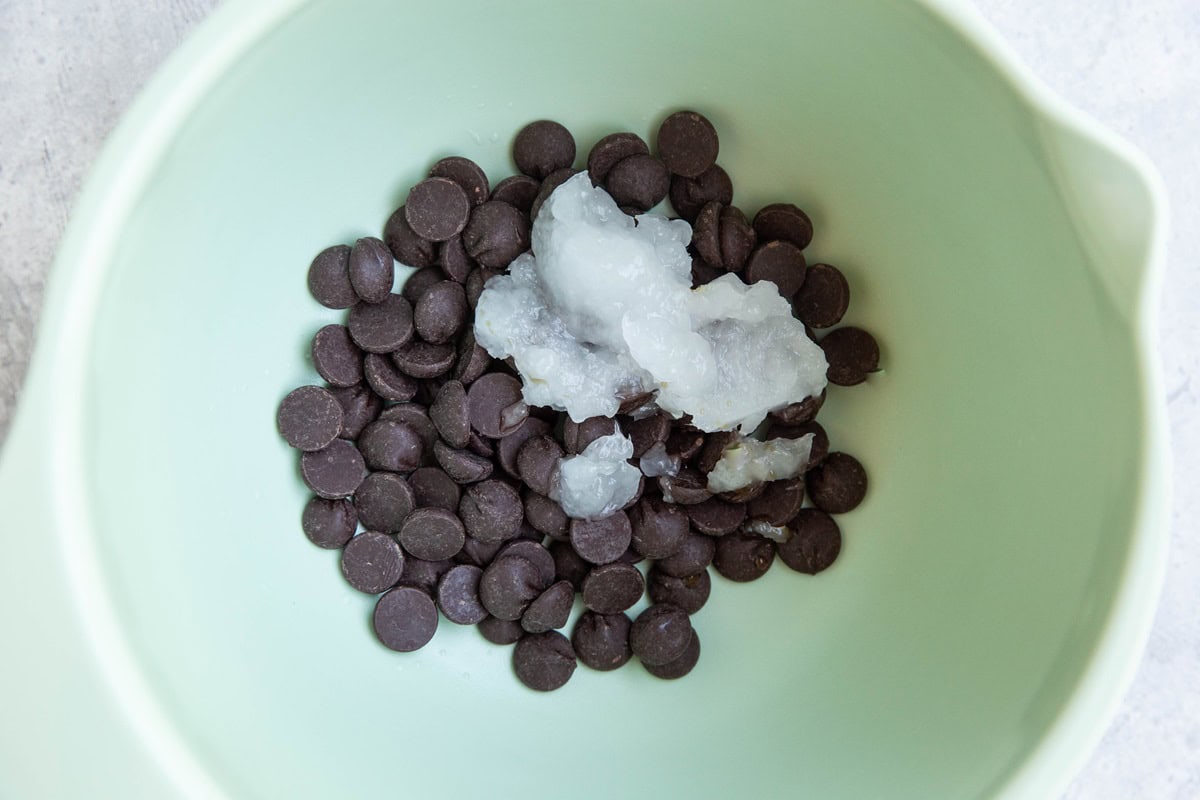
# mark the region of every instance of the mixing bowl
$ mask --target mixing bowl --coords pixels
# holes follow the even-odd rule
[[[0,478],[7,555],[0,562],[0,619],[8,644],[0,708],[0,788],[5,795],[310,797],[449,796],[948,798],[1052,795],[1096,741],[1138,657],[1164,562],[1166,446],[1152,335],[1164,211],[1157,179],[1142,157],[1047,94],[971,11],[953,3],[858,0],[656,3],[609,0],[586,3],[267,0],[226,3],[151,84],[111,140],[84,193],[52,278],[37,354]],[[307,297],[304,270],[319,248],[374,233],[435,158],[462,153],[503,177],[512,133],[532,118],[557,118],[575,131],[582,152],[612,129],[651,134],[666,112],[693,107],[714,120],[741,208],[790,199],[811,213],[817,233],[810,255],[840,265],[855,291],[849,319],[879,334],[886,369],[855,390],[832,389],[823,417],[836,445],[861,457],[874,479],[867,503],[843,518],[845,550],[835,567],[815,579],[777,568],[750,587],[719,580],[696,623],[705,645],[699,667],[683,681],[659,682],[634,665],[611,675],[581,669],[561,692],[535,695],[512,677],[509,651],[445,621],[430,647],[406,656],[381,648],[367,625],[372,600],[347,588],[333,554],[310,546],[298,528],[305,492],[273,419],[283,393],[316,377],[304,353],[313,330],[335,317]]]

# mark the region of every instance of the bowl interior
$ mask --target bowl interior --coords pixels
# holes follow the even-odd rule
[[[560,786],[581,797],[656,789],[680,796],[769,795],[788,787],[811,797],[970,797],[996,787],[1034,744],[1065,701],[1094,645],[1129,537],[1140,433],[1137,367],[1129,330],[1098,285],[1042,156],[1031,113],[981,58],[924,10],[871,0],[754,4],[730,14],[728,3],[405,3],[316,0],[303,5],[230,70],[187,119],[127,222],[95,318],[85,405],[89,431],[84,454],[102,565],[123,626],[155,693],[205,767],[235,796],[366,796],[377,791],[474,796]],[[850,321],[879,334],[886,370],[854,390],[832,389],[823,417],[835,446],[861,457],[873,478],[867,503],[842,519],[846,546],[835,568],[814,579],[777,566],[748,587],[715,579],[711,601],[695,620],[705,648],[698,668],[682,682],[660,683],[635,665],[609,675],[579,669],[564,691],[538,696],[512,678],[508,651],[446,622],[423,652],[401,656],[379,646],[367,625],[373,600],[350,589],[339,576],[337,555],[310,546],[298,528],[306,493],[272,420],[288,388],[317,379],[306,354],[312,332],[337,317],[308,298],[304,270],[319,248],[374,233],[432,161],[450,153],[476,158],[495,180],[511,173],[509,138],[527,120],[554,117],[574,130],[582,156],[603,133],[629,129],[650,137],[663,114],[694,107],[714,120],[742,209],[789,199],[810,212],[817,231],[809,256],[841,266],[853,287]]]

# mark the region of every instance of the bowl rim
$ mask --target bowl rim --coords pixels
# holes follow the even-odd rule
[[[181,126],[229,68],[263,38],[312,0],[233,0],[218,7],[166,61],[123,116],[98,157],[77,202],[47,283],[46,298],[24,394],[0,461],[0,494],[16,498],[22,485],[35,497],[16,510],[18,518],[52,520],[53,536],[20,545],[57,561],[57,570],[45,576],[70,596],[62,609],[72,615],[87,639],[71,669],[99,675],[121,712],[97,713],[91,723],[102,737],[105,725],[125,724],[141,744],[149,771],[161,771],[182,796],[221,797],[227,794],[191,752],[145,681],[108,597],[87,521],[85,475],[76,447],[84,432],[81,413],[52,413],[51,408],[82,396],[86,371],[69,358],[52,358],[52,353],[84,353],[109,263],[119,242],[119,230]],[[959,0],[919,0],[915,5],[949,28],[986,60],[1037,118],[1074,132],[1133,170],[1150,200],[1147,246],[1136,277],[1137,295],[1130,322],[1141,375],[1143,468],[1136,491],[1136,514],[1125,562],[1104,623],[1081,678],[1038,741],[988,792],[1002,798],[1053,796],[1062,791],[1097,744],[1131,682],[1148,637],[1165,572],[1169,529],[1169,449],[1162,374],[1156,351],[1158,305],[1165,264],[1167,205],[1162,179],[1144,154],[1057,95],[1033,74],[978,10]],[[70,723],[61,719],[41,726],[49,746],[60,727],[87,719],[77,708]],[[37,477],[52,475],[55,486],[40,486]],[[19,558],[27,564],[40,564],[36,558]],[[0,622],[13,612],[0,610]]]

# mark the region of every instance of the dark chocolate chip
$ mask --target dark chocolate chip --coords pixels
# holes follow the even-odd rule
[[[482,622],[488,615],[479,598],[479,586],[482,570],[477,566],[462,564],[454,567],[447,571],[438,584],[436,598],[439,609],[451,622],[462,625],[470,625]]]
[[[631,543],[632,531],[628,515],[624,512],[619,511],[609,516],[596,520],[575,519],[571,521],[569,536],[572,545],[581,557],[593,564],[605,564],[616,560],[624,553]]]
[[[505,202],[513,206],[522,212],[528,214],[542,184],[537,179],[524,175],[515,175],[504,179],[494,187],[490,199]]]
[[[495,448],[491,441],[485,437],[480,436],[477,432],[471,431],[468,437],[467,449],[475,454],[488,459],[493,459],[495,455]]]
[[[700,639],[698,633],[693,630],[691,639],[682,654],[676,658],[664,664],[648,664],[643,660],[643,665],[650,674],[659,679],[672,680],[683,677],[690,673],[697,663],[700,656]]]
[[[654,415],[637,420],[626,421],[621,424],[622,431],[630,438],[633,444],[633,456],[640,459],[655,444],[666,441],[671,432],[671,417],[664,412],[659,412]]]
[[[463,233],[463,242],[469,255],[484,267],[504,270],[513,259],[530,248],[530,219],[516,208],[501,201],[490,200],[474,209]]]
[[[807,214],[795,205],[787,203],[778,203],[765,206],[754,217],[753,226],[761,240],[782,240],[790,242],[802,250],[808,247],[813,237],[813,226]]]
[[[410,227],[421,238],[435,242],[444,241],[462,232],[470,215],[472,205],[464,188],[449,178],[433,177],[424,180],[412,187],[405,203],[405,214]]]
[[[456,363],[453,372],[453,377],[461,382],[464,386],[468,386],[487,372],[492,363],[492,359],[485,349],[477,344],[473,331],[469,327],[459,340]]]
[[[806,262],[803,254],[799,248],[787,241],[773,240],[758,246],[749,257],[745,267],[745,279],[748,284],[766,280],[774,283],[783,297],[789,298],[796,294],[805,280]]]
[[[571,454],[579,454],[596,439],[616,433],[620,430],[616,421],[612,417],[595,416],[578,423],[568,417],[563,421],[562,438],[565,451]]]
[[[634,621],[630,630],[629,640],[632,651],[644,664],[659,665],[666,664],[681,656],[687,648],[693,632],[689,617],[681,608],[668,604],[655,604],[644,610]]]
[[[325,499],[338,499],[351,496],[358,487],[366,474],[366,467],[362,456],[353,444],[345,440],[336,439],[323,449],[304,453],[301,458],[301,472],[303,480],[314,493]]]
[[[523,402],[522,396],[521,381],[511,375],[499,371],[482,376],[470,384],[467,394],[471,427],[482,435],[493,438],[500,438],[516,430],[525,419],[512,420],[512,408]]]
[[[669,193],[671,204],[680,217],[690,222],[695,220],[703,205],[715,200],[726,206],[732,202],[733,194],[732,182],[723,168],[715,164],[696,178],[688,178],[676,175],[672,177]]]
[[[520,640],[525,633],[518,620],[503,620],[489,616],[476,626],[486,640],[494,644],[503,645],[513,644]]]
[[[415,507],[415,497],[412,489],[401,475],[388,472],[375,472],[368,475],[359,486],[354,495],[354,503],[363,526],[370,530],[386,533],[394,533],[399,531],[404,521]]]
[[[366,427],[357,441],[365,462],[371,469],[393,472],[410,472],[423,464],[424,444],[418,432],[407,423],[381,419]]]
[[[582,596],[584,604],[593,611],[603,614],[614,614],[627,610],[640,600],[644,591],[644,580],[638,569],[631,565],[619,562],[594,567],[582,583]]]
[[[416,403],[401,403],[388,406],[379,414],[379,420],[403,422],[416,431],[421,440],[424,454],[423,464],[432,463],[434,455],[432,451],[434,445],[438,440],[437,431],[428,416],[426,409]]]
[[[555,578],[559,580],[568,580],[577,590],[581,589],[583,580],[590,571],[592,566],[578,555],[568,541],[552,541],[547,549],[555,565]]]
[[[492,562],[502,547],[504,543],[484,543],[468,535],[465,539],[462,549],[452,559],[457,563],[471,565],[484,568]]]
[[[486,268],[478,268],[472,272],[468,277],[464,287],[469,308],[475,309],[475,308],[488,280],[501,273],[499,271]]]
[[[552,630],[541,633],[528,633],[517,642],[513,652],[513,664],[515,673],[524,685],[536,691],[551,691],[560,688],[567,683],[577,666],[574,650],[569,640],[557,631]]]
[[[386,591],[400,579],[404,563],[404,555],[393,537],[380,532],[366,531],[350,539],[342,551],[341,570],[344,577],[354,588],[365,593],[376,594]]]
[[[321,305],[333,309],[346,309],[358,302],[359,298],[350,282],[349,269],[350,247],[343,245],[335,245],[320,252],[310,264],[307,280],[310,293]]]
[[[678,607],[690,615],[698,612],[708,600],[711,590],[711,579],[706,569],[695,574],[682,577],[671,576],[656,566],[650,569],[647,578],[647,593],[652,603],[659,604],[670,604]]]
[[[429,417],[443,440],[452,447],[460,449],[467,446],[471,434],[466,393],[461,381],[451,380],[444,384],[439,390],[429,410]]]
[[[492,474],[493,465],[491,460],[465,450],[451,448],[439,440],[433,445],[433,451],[437,462],[448,475],[456,482],[462,484],[467,484],[486,479]]]
[[[435,345],[449,342],[456,337],[463,327],[469,311],[464,290],[461,285],[452,281],[442,281],[428,288],[418,301],[414,310],[414,326],[418,335],[425,341]]]
[[[413,272],[404,282],[399,293],[414,307],[424,293],[432,286],[449,278],[439,267],[431,266]]]
[[[692,288],[697,288],[700,286],[710,283],[725,274],[724,270],[706,263],[703,259],[697,257],[692,259]]]
[[[382,400],[363,383],[348,387],[334,387],[329,390],[343,409],[343,421],[339,438],[353,440],[358,438],[367,425],[376,420],[383,406]]]
[[[793,536],[776,546],[780,559],[790,568],[801,573],[815,574],[829,567],[836,559],[840,553],[842,538],[839,526],[827,513],[815,508],[802,509],[789,524]]]
[[[413,587],[401,586],[390,591],[379,599],[373,614],[372,623],[377,636],[382,643],[391,649],[402,652],[410,652],[421,648],[431,640],[436,632],[438,621],[437,609],[429,595]]]
[[[563,168],[552,173],[543,180],[529,210],[530,219],[535,221],[541,208],[556,189],[576,174],[575,170],[568,168]]]
[[[799,513],[803,503],[805,488],[803,477],[768,482],[763,493],[749,503],[747,511],[750,518],[778,527],[784,525]]]
[[[633,565],[643,562],[645,560],[631,545],[614,563],[619,563]]]
[[[720,215],[724,205],[714,200],[705,204],[697,214],[693,227],[692,244],[696,252],[704,262],[716,266],[723,266],[723,260],[720,243]]]
[[[667,575],[678,577],[686,577],[703,571],[712,563],[716,550],[716,539],[696,533],[689,533],[678,551],[669,557],[658,560],[656,567]]]
[[[531,439],[522,446],[517,457],[517,466],[521,479],[534,491],[547,496],[551,493],[559,468],[559,462],[564,454],[557,441],[549,436],[541,436]]]
[[[537,531],[558,540],[568,539],[569,519],[559,503],[534,491],[527,490],[524,499],[524,512],[526,521]]]
[[[722,536],[738,529],[746,517],[746,505],[742,503],[730,503],[714,497],[697,504],[686,507],[692,528],[698,532],[712,536]]]
[[[729,431],[717,431],[706,434],[704,445],[694,462],[697,470],[705,475],[711,472],[722,457],[725,449],[737,439],[737,433]]]
[[[390,295],[394,280],[394,259],[391,252],[383,241],[374,237],[365,237],[357,240],[350,253],[348,269],[350,281],[356,294],[365,302],[370,303],[382,302]]]
[[[412,305],[401,295],[392,294],[382,302],[373,304],[361,303],[350,310],[348,321],[349,333],[355,343],[365,351],[375,353],[389,353],[403,346],[411,340],[414,332]]]
[[[660,126],[656,140],[656,149],[672,174],[693,178],[699,176],[715,164],[719,149],[719,140],[715,128],[707,118],[693,111],[679,111],[666,118]]]
[[[461,489],[443,470],[436,467],[423,467],[414,471],[408,478],[408,482],[414,494],[415,507],[434,507],[456,512],[460,501]]]
[[[808,267],[803,285],[792,300],[795,316],[808,326],[814,328],[827,328],[838,323],[847,311],[850,300],[850,291],[848,282],[840,270],[830,264],[818,263]]]
[[[503,481],[492,479],[470,484],[464,491],[458,510],[459,515],[469,534],[483,543],[495,543],[514,538],[519,532],[524,516],[524,508],[517,490]]]
[[[553,584],[532,601],[521,618],[521,626],[530,633],[540,633],[565,627],[574,602],[574,589],[569,581],[563,580]]]
[[[866,380],[867,374],[878,370],[880,354],[878,344],[872,335],[861,328],[846,326],[832,331],[824,336],[819,343],[829,364],[827,376],[831,383],[844,386],[856,385]]]
[[[417,588],[431,597],[435,595],[437,586],[443,575],[455,566],[455,562],[448,560],[427,561],[406,553],[400,580],[400,584]]]
[[[407,220],[405,207],[401,206],[387,220],[384,230],[384,240],[395,259],[404,265],[420,269],[431,266],[435,261],[435,246],[433,242],[422,238],[412,230]]]
[[[518,620],[533,600],[543,591],[546,586],[536,566],[523,558],[513,557],[499,557],[483,570],[480,583],[480,598],[485,608],[496,618],[508,620]]]
[[[790,404],[782,408],[770,412],[771,420],[787,425],[799,425],[813,420],[822,407],[826,397],[826,392],[823,388],[820,394],[807,397],[801,401]]]
[[[363,354],[352,340],[350,332],[344,325],[330,324],[319,329],[312,340],[311,354],[314,365],[318,373],[332,386],[341,387],[351,386],[363,380]]]
[[[524,538],[519,538],[504,545],[495,558],[515,557],[523,559],[530,563],[537,569],[540,582],[540,589],[545,588],[555,581],[556,567],[554,560],[547,549],[541,545],[541,536],[537,535],[536,540]]]
[[[678,458],[682,461],[689,461],[698,455],[703,447],[706,439],[704,434],[698,430],[677,426],[670,433],[665,444],[667,453]]]
[[[719,232],[721,263],[727,271],[739,271],[744,267],[757,242],[757,235],[741,210],[734,206],[726,206],[721,210]]]
[[[399,534],[399,540],[406,550],[416,557],[430,561],[438,561],[451,558],[462,549],[465,539],[465,533],[463,523],[456,515],[441,508],[428,507],[416,509],[408,515],[401,527]]]
[[[501,466],[508,474],[515,478],[520,478],[517,460],[517,456],[522,446],[531,439],[540,436],[549,436],[553,430],[552,425],[544,420],[533,417],[527,417],[517,428],[507,435],[497,440],[496,447],[497,456]]]
[[[392,402],[405,402],[413,398],[417,392],[418,384],[415,379],[400,372],[388,356],[369,352],[364,359],[364,372],[367,383],[375,393],[385,400]]]
[[[277,428],[289,445],[303,451],[317,451],[327,446],[341,434],[344,421],[344,410],[334,395],[326,389],[316,386],[304,386],[291,391],[281,403],[277,415]]]
[[[607,176],[605,186],[612,197],[620,206],[633,208],[643,212],[650,210],[667,196],[670,184],[670,174],[662,161],[654,156],[646,155],[633,155],[622,160],[612,167]]]
[[[478,205],[488,199],[489,191],[489,183],[485,172],[478,164],[468,158],[457,156],[451,156],[440,159],[431,169],[429,173],[429,177],[438,177],[450,179],[459,185],[467,195],[472,205]]]
[[[749,503],[761,495],[765,490],[766,485],[765,482],[757,481],[741,488],[725,492],[719,493],[717,497],[729,503],[742,504]]]
[[[519,170],[523,173],[539,180],[545,179],[548,175],[557,170],[572,167],[576,153],[576,146],[573,136],[567,128],[559,123],[549,120],[540,120],[528,124],[518,132],[513,145],[513,158]]]
[[[830,452],[826,458],[806,475],[807,490],[812,503],[821,510],[831,514],[845,513],[857,507],[865,497],[868,481],[866,472],[861,463],[851,455],[841,452]]]
[[[655,396],[655,391],[649,391],[623,390],[618,392],[617,397],[620,402],[618,409],[618,414],[631,414],[636,411],[651,403]]]
[[[632,651],[629,644],[629,635],[632,624],[631,620],[623,613],[608,615],[598,614],[592,611],[585,611],[579,618],[574,627],[571,640],[580,662],[592,669],[600,671],[609,671],[619,668],[629,661],[632,656]]]
[[[683,508],[674,504],[670,504],[655,496],[645,496],[628,512],[632,534],[631,543],[634,550],[645,558],[660,559],[670,557],[679,551],[689,534],[689,520]]]
[[[649,154],[649,149],[645,141],[636,134],[628,132],[618,132],[603,137],[592,147],[587,160],[587,170],[594,186],[602,186],[611,169],[618,163],[631,156]]]
[[[344,546],[354,534],[357,526],[357,513],[353,504],[346,499],[328,500],[318,497],[313,497],[306,503],[302,516],[302,529],[310,541],[320,547],[327,549],[336,549]]]
[[[669,502],[684,505],[693,505],[707,500],[712,494],[707,487],[707,478],[694,469],[682,468],[675,476],[663,475],[658,477],[658,483],[664,497]]]
[[[759,578],[767,572],[775,558],[775,547],[772,541],[757,534],[741,531],[717,539],[716,551],[713,561],[713,566],[720,575],[737,582],[748,582]]]
[[[467,253],[460,234],[451,238],[440,244],[438,256],[440,266],[446,277],[459,284],[465,284],[471,273],[478,266]]]
[[[412,377],[420,379],[430,379],[446,374],[452,369],[456,356],[456,348],[449,344],[432,344],[422,341],[414,340],[392,352],[392,360],[400,371]]]

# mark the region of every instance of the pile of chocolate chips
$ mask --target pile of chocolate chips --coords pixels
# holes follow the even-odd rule
[[[841,549],[841,532],[831,515],[850,511],[862,501],[868,480],[859,461],[834,451],[816,418],[825,394],[772,412],[764,438],[815,436],[807,474],[712,496],[706,478],[735,434],[702,432],[647,405],[651,394],[625,398],[617,418],[593,418],[577,423],[553,409],[526,406],[513,365],[493,359],[474,340],[472,310],[487,280],[529,248],[532,218],[552,191],[575,172],[576,144],[568,129],[555,122],[538,120],[517,133],[512,154],[521,173],[491,186],[481,167],[460,156],[439,160],[387,222],[382,237],[324,249],[312,262],[307,279],[314,298],[331,309],[349,309],[348,321],[319,329],[312,342],[312,362],[327,386],[302,386],[283,399],[276,421],[285,440],[300,451],[302,478],[315,495],[303,509],[303,530],[318,547],[342,549],[341,571],[353,588],[380,596],[372,616],[381,643],[397,651],[415,651],[433,638],[440,615],[459,625],[476,625],[489,642],[512,645],[517,678],[535,690],[553,690],[568,682],[579,661],[596,670],[614,670],[636,656],[652,675],[669,680],[687,674],[697,662],[701,645],[690,619],[709,599],[711,566],[724,578],[743,583],[761,577],[778,557],[791,569],[812,575],[829,567]],[[658,131],[656,156],[636,133],[614,133],[598,141],[587,158],[588,173],[630,214],[644,213],[668,197],[677,214],[693,224],[694,285],[734,271],[748,281],[774,281],[826,354],[832,384],[855,385],[878,367],[879,350],[871,334],[847,325],[818,338],[810,331],[837,325],[849,305],[849,286],[838,268],[804,259],[814,231],[806,213],[781,202],[761,209],[751,220],[733,204],[733,182],[716,162],[719,138],[708,119],[684,110],[667,117]],[[676,474],[644,479],[639,493],[623,510],[600,520],[570,519],[550,496],[558,460],[617,430],[633,439],[635,465],[653,447],[681,465]],[[394,261],[419,268],[394,295]],[[568,639],[563,633],[578,594],[584,607]],[[633,620],[626,614],[645,594],[651,605]]]

